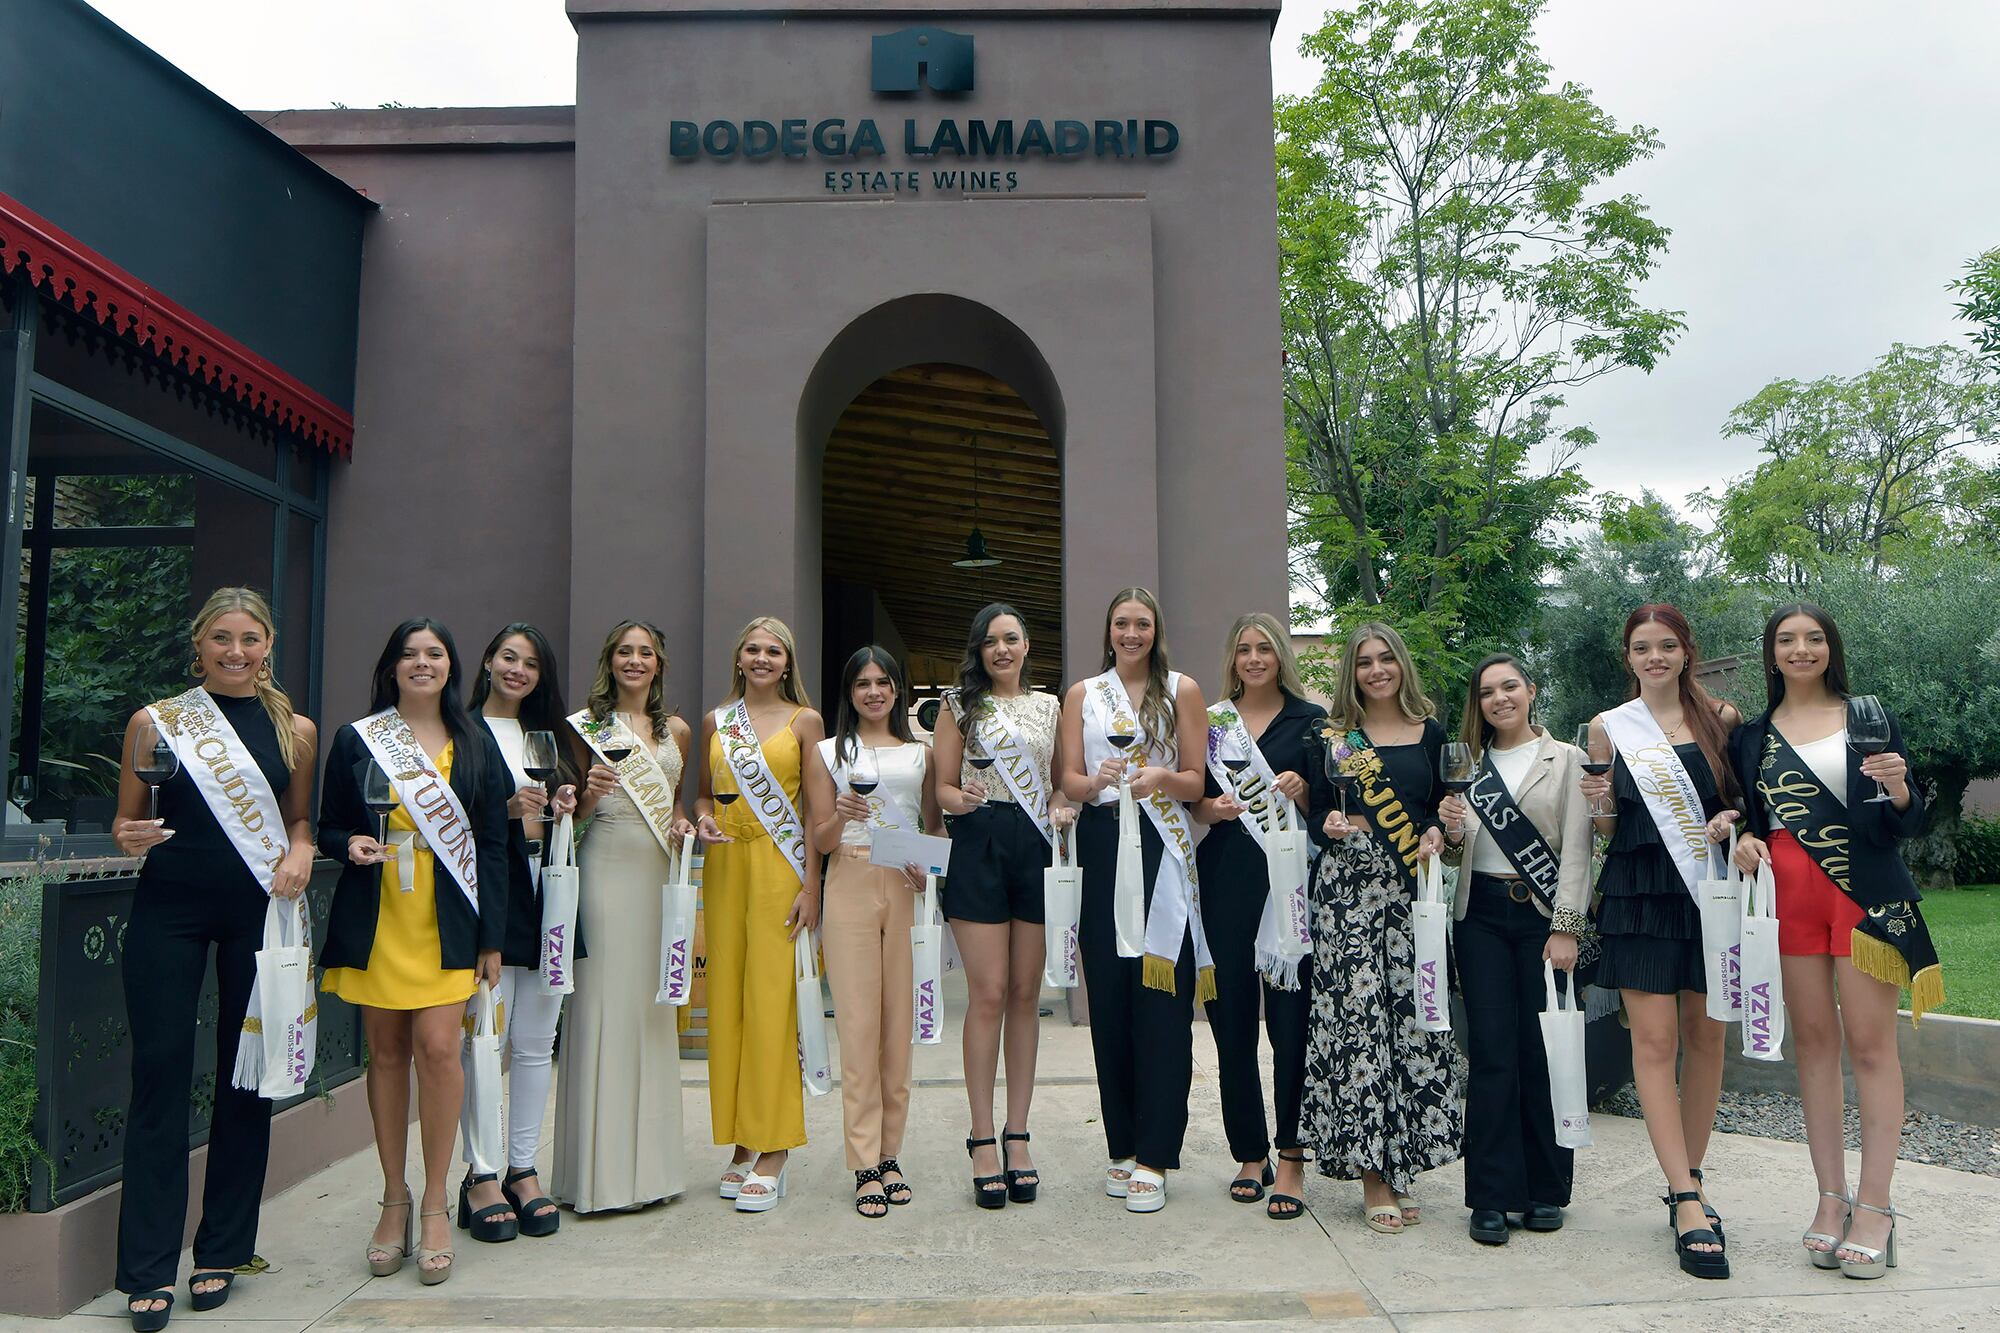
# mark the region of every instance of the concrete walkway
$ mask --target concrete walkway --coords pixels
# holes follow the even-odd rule
[[[1310,1178],[1308,1217],[1281,1224],[1231,1200],[1209,1032],[1197,1025],[1192,1125],[1164,1212],[1135,1217],[1101,1193],[1102,1144],[1087,1034],[1046,1018],[1033,1131],[1044,1183],[1039,1203],[987,1213],[971,1204],[956,1023],[945,1046],[919,1049],[911,1131],[902,1156],[918,1198],[879,1222],[857,1217],[841,1148],[839,1094],[807,1102],[810,1147],[794,1154],[789,1197],[768,1216],[737,1215],[713,1190],[727,1153],[708,1145],[706,1064],[684,1063],[689,1194],[637,1214],[565,1219],[557,1237],[486,1247],[457,1234],[457,1273],[440,1288],[420,1287],[412,1263],[394,1278],[368,1279],[362,1260],[380,1184],[371,1152],[350,1158],[266,1204],[259,1248],[278,1271],[242,1281],[225,1311],[192,1315],[183,1284],[174,1328],[278,1333],[393,1328],[1099,1328],[1122,1325],[1216,1328],[1325,1326],[1355,1330],[1541,1330],[1558,1320],[1598,1333],[1666,1327],[2000,1329],[2000,1180],[1917,1165],[1898,1170],[1904,1265],[1872,1285],[1811,1268],[1798,1243],[1815,1195],[1804,1146],[1746,1137],[1719,1136],[1708,1160],[1712,1197],[1728,1219],[1735,1279],[1705,1284],[1678,1273],[1657,1198],[1662,1189],[1640,1121],[1599,1118],[1596,1147],[1579,1154],[1576,1200],[1565,1230],[1488,1250],[1466,1238],[1458,1169],[1440,1169],[1419,1184],[1425,1224],[1397,1238],[1364,1229],[1357,1185]],[[59,1324],[93,1331],[123,1326],[123,1303],[114,1293]],[[0,1320],[0,1327],[49,1330],[50,1322]]]

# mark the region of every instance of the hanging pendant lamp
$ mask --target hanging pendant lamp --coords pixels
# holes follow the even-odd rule
[[[1003,563],[1001,559],[991,554],[982,531],[978,525],[979,509],[979,461],[978,438],[975,434],[973,438],[973,525],[966,539],[964,555],[952,562],[954,567],[962,569],[980,569],[998,566]]]

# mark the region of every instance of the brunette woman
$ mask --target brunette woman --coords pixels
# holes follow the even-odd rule
[[[1156,1212],[1167,1203],[1165,1171],[1177,1169],[1187,1121],[1192,1062],[1192,1005],[1216,995],[1214,973],[1195,889],[1193,834],[1185,803],[1201,799],[1207,718],[1195,680],[1171,670],[1160,609],[1152,592],[1135,586],[1116,593],[1106,611],[1101,675],[1071,686],[1063,702],[1060,742],[1063,793],[1085,807],[1077,824],[1084,885],[1078,944],[1091,1004],[1091,1035],[1109,1158],[1104,1189],[1133,1212]]]
[[[971,1119],[967,1150],[972,1159],[974,1201],[983,1208],[1035,1201],[1040,1178],[1027,1145],[1039,1038],[1039,1001],[1045,961],[1043,874],[1055,842],[1075,819],[1074,807],[1057,794],[1060,703],[1054,696],[1031,690],[1028,666],[1031,645],[1023,618],[1007,604],[993,603],[974,616],[959,670],[959,686],[948,694],[936,724],[937,800],[952,819],[953,870],[943,885],[943,907],[965,965],[969,1001],[962,1033],[962,1054]],[[996,1146],[992,1100],[1004,1034],[1008,1111]]]
[[[1572,1188],[1573,1152],[1556,1144],[1546,1055],[1538,1016],[1547,995],[1545,963],[1567,974],[1571,996],[1577,995],[1579,940],[1589,929],[1591,830],[1587,805],[1577,786],[1584,754],[1532,722],[1537,689],[1517,657],[1504,653],[1485,658],[1473,671],[1460,732],[1479,767],[1466,796],[1446,795],[1440,807],[1450,859],[1463,868],[1454,904],[1454,948],[1466,1015],[1470,1064],[1465,1133],[1465,1197],[1472,1239],[1491,1246],[1508,1243],[1510,1220],[1536,1232],[1560,1230]]]
[[[914,1196],[897,1162],[909,1110],[913,997],[912,929],[915,903],[927,879],[921,866],[883,867],[870,864],[873,829],[936,833],[942,824],[929,774],[930,750],[911,735],[901,668],[886,650],[872,644],[853,653],[842,670],[835,735],[818,743],[807,760],[807,802],[819,815],[813,827],[814,851],[828,856],[822,927],[827,982],[832,992],[840,1052],[843,1113],[848,1165],[855,1175],[856,1211],[876,1219]]]
[[[450,1278],[453,1260],[445,1184],[462,1101],[461,1023],[476,982],[498,985],[509,895],[509,773],[498,746],[461,704],[460,662],[450,633],[435,620],[417,617],[393,630],[374,669],[370,716],[340,728],[330,749],[321,805],[320,836],[325,854],[343,864],[322,956],[324,989],[361,1008],[368,1049],[367,1094],[384,1182],[379,1219],[366,1255],[372,1274],[396,1273],[411,1250],[411,1193],[405,1181],[411,1065],[415,1062],[424,1181],[415,1250],[421,1282],[431,1286]],[[371,760],[390,778],[395,800],[383,841],[364,796]]]
[[[769,1212],[784,1196],[789,1150],[805,1144],[793,940],[816,926],[820,907],[820,858],[810,853],[808,832],[817,813],[804,798],[802,756],[824,738],[824,722],[808,703],[791,630],[775,617],[758,617],[747,624],[734,647],[730,695],[704,720],[697,813],[699,834],[707,848],[703,889],[709,1012],[710,1103],[714,1142],[733,1146],[731,1161],[720,1177],[719,1192],[743,1213]]]
[[[221,588],[211,595],[191,622],[193,688],[134,712],[126,729],[114,837],[125,854],[143,857],[122,955],[132,1059],[117,1255],[117,1288],[126,1293],[133,1328],[155,1331],[168,1323],[187,1207],[188,1110],[197,1030],[196,1008],[212,943],[219,989],[215,1091],[202,1208],[189,1287],[193,1309],[210,1310],[226,1302],[237,1268],[253,1259],[269,1140],[270,1102],[230,1082],[270,899],[296,900],[309,882],[314,854],[309,808],[316,735],[313,722],[296,714],[273,673],[274,617],[262,596],[247,588]],[[149,817],[147,788],[134,771],[135,748],[149,761],[154,743],[172,748],[179,768],[159,789],[157,817]],[[240,801],[222,789],[233,778],[243,783]]]
[[[468,1121],[464,1138],[469,1180],[461,1188],[460,1222],[477,1239],[503,1240],[513,1233],[539,1237],[553,1234],[561,1223],[556,1205],[541,1189],[535,1164],[553,1076],[552,1052],[563,996],[540,983],[542,906],[540,871],[550,813],[558,817],[575,810],[577,766],[573,747],[561,744],[568,731],[556,657],[548,639],[533,625],[518,622],[505,626],[488,645],[467,706],[496,742],[505,761],[511,786],[509,906],[502,948],[502,978],[498,991],[510,1068],[506,1110],[507,1156],[505,1180],[474,1163]],[[551,812],[548,789],[526,771],[526,734],[545,731],[557,737],[557,788]]]
[[[1741,718],[1694,681],[1698,650],[1684,615],[1669,604],[1649,604],[1631,613],[1623,632],[1625,663],[1633,681],[1630,701],[1591,720],[1592,757],[1613,762],[1609,775],[1586,775],[1578,785],[1597,811],[1615,793],[1615,815],[1594,820],[1611,842],[1598,881],[1602,959],[1596,984],[1620,990],[1631,1030],[1634,1079],[1652,1145],[1670,1188],[1665,1200],[1681,1269],[1698,1278],[1729,1277],[1721,1220],[1705,1199],[1700,1167],[1710,1137],[1721,1083],[1724,1026],[1707,1017],[1699,912],[1694,896],[1709,861],[1708,844],[1726,837],[1735,785],[1726,760],[1728,735]]]
[[[677,1007],[657,1004],[663,912],[662,886],[673,878],[670,849],[679,849],[691,827],[676,805],[691,743],[691,727],[670,711],[665,699],[666,659],[661,631],[646,622],[624,621],[613,627],[602,645],[587,705],[564,724],[588,745],[592,757],[576,813],[591,820],[579,852],[579,936],[591,949],[579,957],[563,1042],[555,1119],[554,1197],[582,1213],[638,1208],[682,1193],[685,1186]]]
[[[1304,1112],[1307,1142],[1324,1177],[1362,1181],[1366,1226],[1392,1235],[1422,1220],[1410,1192],[1417,1174],[1458,1158],[1461,1144],[1463,1060],[1450,1033],[1423,1031],[1416,1024],[1411,908],[1419,863],[1440,853],[1444,839],[1436,815],[1443,792],[1438,765],[1445,734],[1401,636],[1387,624],[1366,623],[1351,631],[1343,649],[1326,732],[1331,758],[1355,790],[1345,811],[1334,806],[1331,781],[1315,783],[1315,814],[1331,844],[1318,859],[1311,899],[1314,979]]]
[[[1284,929],[1285,922],[1307,923],[1308,862],[1298,860],[1296,883],[1282,885],[1272,878],[1266,840],[1281,830],[1303,831],[1309,799],[1310,756],[1316,756],[1324,710],[1306,699],[1286,630],[1268,613],[1240,616],[1225,647],[1222,672],[1226,701],[1209,710],[1205,797],[1192,809],[1195,822],[1211,827],[1196,853],[1203,914],[1216,964],[1217,994],[1206,1006],[1216,1050],[1225,1132],[1239,1170],[1228,1191],[1236,1202],[1255,1203],[1273,1186],[1267,1217],[1287,1221],[1303,1213],[1303,1154],[1300,1126],[1311,981],[1310,941]],[[1272,1050],[1278,1168],[1273,1172],[1257,1049],[1260,1000]]]
[[[1792,602],[1771,614],[1762,640],[1768,711],[1737,730],[1729,745],[1732,767],[1747,796],[1747,831],[1737,845],[1736,864],[1748,875],[1768,860],[1775,880],[1781,969],[1809,1147],[1820,1192],[1818,1209],[1802,1240],[1813,1265],[1869,1280],[1898,1264],[1890,1182],[1899,1153],[1904,1101],[1895,1024],[1900,986],[1911,989],[1913,1021],[1943,999],[1941,970],[1898,844],[1923,828],[1924,801],[1912,783],[1900,729],[1888,718],[1887,748],[1865,756],[1850,746],[1847,726],[1850,691],[1842,639],[1833,619],[1816,604]],[[1849,1194],[1845,1166],[1842,1042],[1857,1085],[1861,1133],[1859,1192]]]

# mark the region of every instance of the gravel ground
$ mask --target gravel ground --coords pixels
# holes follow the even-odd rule
[[[1904,1121],[1901,1159],[2000,1178],[2000,1131],[1911,1110]],[[1780,1093],[1735,1091],[1724,1088],[1718,1109],[1716,1127],[1719,1131],[1754,1135],[1794,1142],[1805,1142],[1802,1109],[1798,1097]],[[1639,1119],[1641,1113],[1635,1090],[1629,1085],[1608,1096],[1598,1109],[1606,1113]],[[1858,1111],[1851,1103],[1846,1109],[1846,1136],[1849,1149],[1860,1149]]]

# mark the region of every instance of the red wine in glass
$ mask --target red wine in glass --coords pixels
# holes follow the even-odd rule
[[[615,741],[606,744],[603,748],[603,753],[609,764],[615,767],[623,762],[632,753],[634,746],[628,743]]]

